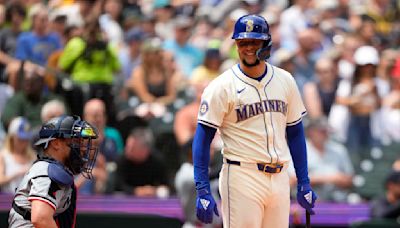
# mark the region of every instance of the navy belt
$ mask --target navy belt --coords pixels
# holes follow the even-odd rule
[[[272,164],[257,163],[257,166],[258,170],[263,172],[270,173],[280,173],[282,171],[283,167],[283,165],[282,164],[270,165]],[[238,161],[234,161],[227,159],[226,160],[228,164],[236,165],[240,166],[242,164]]]

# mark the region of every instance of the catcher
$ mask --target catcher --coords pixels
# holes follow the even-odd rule
[[[34,144],[42,149],[38,154],[38,158],[24,177],[16,191],[8,219],[9,227],[34,227],[38,228],[43,227],[58,227],[62,228],[71,227],[75,227],[76,215],[76,188],[74,184],[74,175],[81,174],[89,179],[92,177],[91,173],[95,163],[98,148],[92,147],[92,140],[97,138],[97,134],[96,129],[86,122],[81,120],[79,116],[68,116],[64,115],[50,120],[41,127],[39,134],[40,139]]]

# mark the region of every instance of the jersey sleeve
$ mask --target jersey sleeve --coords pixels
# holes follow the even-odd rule
[[[228,95],[223,85],[220,80],[214,80],[207,86],[203,93],[198,114],[198,123],[200,123],[213,128],[218,128],[222,125],[223,118],[227,112],[228,108]]]
[[[307,113],[303,102],[298,88],[296,83],[293,77],[290,77],[288,81],[289,89],[288,107],[287,120],[287,126],[292,126],[298,124]]]
[[[30,180],[31,186],[29,194],[28,200],[32,201],[35,200],[39,200],[48,204],[56,211],[57,206],[56,195],[55,196],[56,191],[60,189],[57,183],[53,182],[49,177],[47,171],[48,163],[44,162],[36,162],[30,171],[31,173],[35,173]]]

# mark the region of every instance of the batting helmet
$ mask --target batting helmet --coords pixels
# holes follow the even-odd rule
[[[72,142],[68,145],[71,150],[68,161],[66,161],[66,165],[72,172],[74,174],[82,173],[86,178],[91,178],[91,172],[94,166],[97,155],[97,148],[92,147],[92,139],[98,138],[97,130],[87,122],[81,120],[79,116],[75,116],[61,115],[63,116],[56,117],[43,124],[39,132],[40,139],[35,143],[36,146],[40,146],[45,149],[47,148],[49,142],[55,139],[61,139],[74,138],[78,140]],[[87,141],[81,140],[82,139],[87,139]]]
[[[265,41],[262,48],[257,51],[257,57],[261,60],[265,60],[269,58],[272,44],[271,36],[269,26],[266,20],[262,16],[256,15],[244,15],[237,20],[235,24],[234,31],[231,39],[252,39],[263,40]]]

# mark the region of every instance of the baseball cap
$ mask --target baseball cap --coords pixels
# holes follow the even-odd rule
[[[8,134],[11,135],[16,136],[20,139],[26,140],[30,140],[32,138],[33,134],[31,130],[31,127],[27,119],[23,117],[16,117],[11,121],[9,126],[8,129]]]
[[[377,65],[379,62],[379,55],[377,51],[374,47],[370,46],[361,46],[355,51],[354,56],[355,63],[358,65],[369,65],[367,64]]]
[[[127,31],[125,37],[125,42],[128,43],[132,42],[133,41],[143,41],[145,39],[145,35],[142,29],[136,27]]]
[[[221,57],[221,55],[219,49],[215,48],[208,48],[205,52],[205,57],[207,58],[211,58],[220,59]]]
[[[160,8],[162,8],[167,7],[171,5],[170,0],[154,0],[153,2],[153,6],[155,9]]]
[[[175,18],[174,23],[175,28],[188,28],[192,26],[193,25],[192,20],[190,17],[186,16],[179,16]]]

